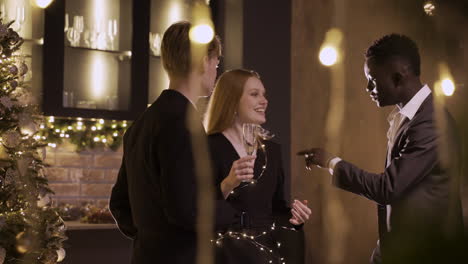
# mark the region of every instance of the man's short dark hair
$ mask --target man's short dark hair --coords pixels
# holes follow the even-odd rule
[[[413,72],[416,76],[420,76],[420,57],[419,53],[418,48],[415,42],[408,37],[404,35],[398,34],[390,34],[384,36],[373,43],[367,50],[365,54],[366,58],[371,58],[375,59],[377,63],[382,63],[393,57],[399,57],[404,59],[408,61],[411,67]]]

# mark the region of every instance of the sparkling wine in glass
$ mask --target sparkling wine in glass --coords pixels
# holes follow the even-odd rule
[[[258,125],[256,124],[248,123],[244,123],[243,126],[243,142],[247,155],[253,155],[253,154],[257,148],[258,144]],[[245,182],[247,182],[253,183],[252,184],[256,183],[256,180],[252,179]]]

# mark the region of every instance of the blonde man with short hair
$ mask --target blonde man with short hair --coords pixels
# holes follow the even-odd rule
[[[123,159],[116,183],[112,190],[110,209],[122,233],[134,240],[132,263],[194,263],[196,254],[196,184],[191,136],[186,124],[187,113],[194,110],[198,97],[209,95],[214,85],[221,47],[219,39],[215,38],[207,45],[206,52],[198,61],[193,61],[189,32],[192,25],[188,22],[180,22],[172,25],[167,29],[163,37],[161,50],[163,65],[169,76],[169,89],[163,91],[159,97],[132,125],[125,134]],[[226,204],[217,202],[216,206],[222,210],[227,224],[233,221],[236,211]],[[222,219],[217,222],[223,224]]]

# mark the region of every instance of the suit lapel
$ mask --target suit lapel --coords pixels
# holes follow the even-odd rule
[[[429,95],[424,101],[419,108],[414,117],[410,120],[406,117],[405,118],[403,122],[399,128],[396,135],[395,136],[395,142],[392,148],[391,158],[393,159],[398,153],[400,151],[402,142],[401,141],[405,132],[410,127],[412,123],[419,115],[423,114],[425,108],[433,106],[432,105],[432,95]]]
[[[402,137],[404,133],[403,132],[407,130],[410,125],[412,120],[409,120],[406,116],[405,118],[397,131],[396,135],[395,136],[394,144],[392,148],[392,158],[395,156],[393,155],[396,150],[399,150]],[[413,119],[414,121],[414,118]]]

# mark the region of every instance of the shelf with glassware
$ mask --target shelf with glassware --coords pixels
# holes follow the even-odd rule
[[[95,19],[91,20],[90,26],[85,29],[84,24],[84,17],[81,15],[75,15],[72,20],[73,22],[70,26],[69,14],[65,13],[65,23],[64,30],[66,38],[66,43],[69,47],[80,48],[86,50],[96,50],[113,53],[121,55],[131,56],[131,51],[120,51],[118,48],[118,21],[114,17],[105,21],[101,19]]]
[[[43,109],[46,115],[115,119],[132,119],[145,109],[147,93],[140,88],[148,86],[144,82],[148,79],[147,66],[147,59],[149,55],[148,35],[143,33],[148,31],[149,19],[148,8],[149,0],[90,0],[84,1],[62,0],[56,0],[47,9],[45,15],[44,60],[44,97]]]

